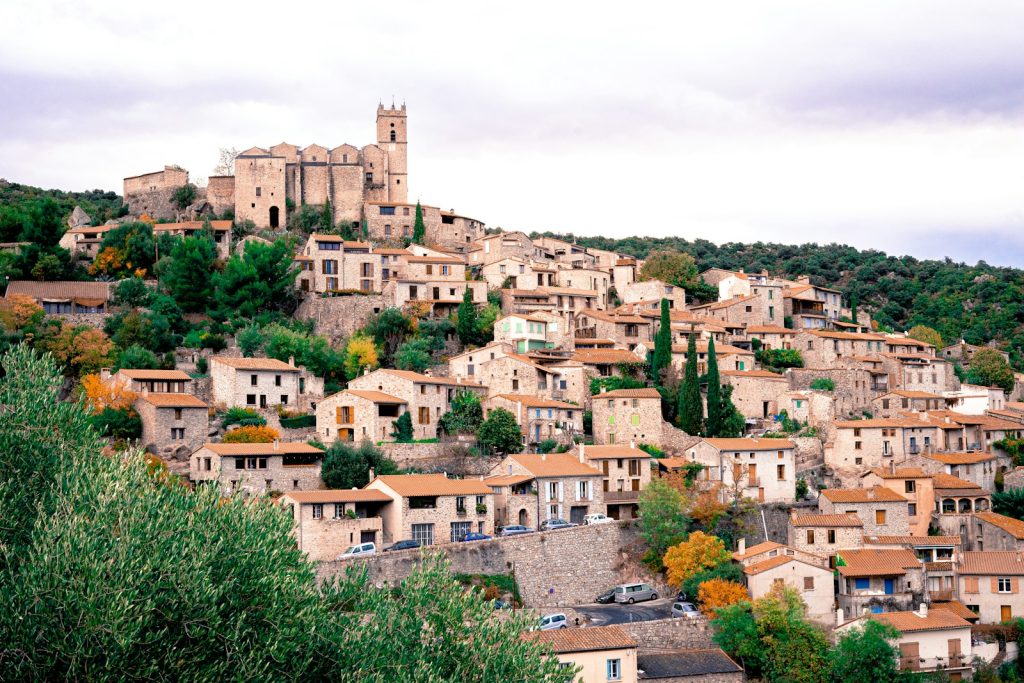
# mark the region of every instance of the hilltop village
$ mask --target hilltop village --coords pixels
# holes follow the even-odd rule
[[[124,215],[100,223],[76,208],[57,244],[89,280],[24,277],[7,283],[2,320],[9,333],[52,353],[66,365],[64,397],[83,401],[113,450],[140,448],[151,465],[187,486],[279,504],[292,517],[294,542],[327,579],[361,563],[377,583],[402,579],[425,549],[436,549],[497,604],[535,612],[538,638],[585,681],[731,681],[771,675],[771,666],[728,638],[728,630],[760,613],[733,609],[738,604],[798,603],[821,655],[870,623],[883,624],[900,669],[965,679],[1016,658],[1014,620],[1024,617],[1024,375],[1014,372],[1003,348],[942,339],[929,328],[886,330],[833,283],[771,273],[700,269],[686,253],[655,252],[645,259],[496,227],[429,202],[409,201],[407,110],[404,105],[377,108],[375,142],[362,146],[255,146],[233,155],[233,168],[197,188],[177,165],[123,179]]]

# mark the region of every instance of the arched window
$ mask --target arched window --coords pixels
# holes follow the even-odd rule
[[[396,139],[396,131],[392,130],[390,132],[390,141],[395,143]]]
[[[279,228],[279,208],[275,206],[271,206],[269,210],[269,222],[271,228]]]

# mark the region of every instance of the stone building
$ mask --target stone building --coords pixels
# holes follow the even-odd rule
[[[832,571],[828,568],[787,555],[782,554],[775,557],[745,566],[743,570],[745,585],[751,598],[755,600],[768,594],[780,583],[794,589],[800,596],[806,605],[808,618],[821,624],[831,624],[833,619],[833,609],[835,595]]]
[[[443,246],[463,252],[483,234],[484,225],[481,221],[433,206],[419,205],[423,215],[425,234],[425,243]],[[367,202],[363,207],[363,218],[367,236],[372,240],[394,244],[412,237],[415,229],[415,213],[416,205],[393,200],[389,201]]]
[[[495,512],[495,525],[518,524],[534,528],[546,519],[564,519],[580,525],[588,514],[605,512],[601,471],[580,461],[576,455],[550,453],[546,454],[511,454],[493,468],[484,482],[494,490]]]
[[[944,409],[946,401],[942,395],[930,392],[918,391],[896,390],[878,396],[871,401],[871,411],[874,416],[889,418],[898,417],[907,410],[917,412]]]
[[[565,629],[531,632],[527,635],[545,645],[565,667],[578,667],[581,671],[573,680],[579,683],[605,683],[611,681],[618,683],[638,683],[637,642],[619,626],[599,626],[585,629]]]
[[[760,343],[762,348],[767,349],[790,349],[794,348],[794,339],[797,333],[795,330],[790,329],[777,325],[748,325],[745,330],[749,340],[757,339]]]
[[[575,337],[586,339],[611,339],[621,347],[631,351],[641,344],[648,348],[653,348],[654,332],[655,324],[646,318],[636,315],[626,315],[592,309],[585,309],[578,312],[575,318]]]
[[[708,317],[730,323],[742,325],[763,325],[777,322],[773,308],[771,317],[762,298],[752,295],[746,296],[737,296],[730,299],[700,306],[692,306],[689,310],[698,316]]]
[[[1001,453],[980,451],[976,452],[957,452],[935,453],[927,455],[924,462],[931,472],[940,471],[958,478],[972,482],[981,488],[990,491],[996,490],[996,477],[999,471],[1008,468],[1011,463],[1009,457]],[[1004,483],[1007,488],[1011,488],[1011,480]]]
[[[379,391],[347,389],[331,395],[318,402],[316,407],[317,435],[322,442],[328,445],[337,440],[348,442],[375,441],[393,441],[394,423],[407,409],[408,401]]]
[[[480,480],[464,480],[450,479],[444,474],[408,474],[404,475],[383,475],[373,478],[364,489],[384,492],[393,501],[382,510],[384,543],[407,539],[417,540],[424,546],[440,543],[461,541],[470,532],[493,534],[493,490]]]
[[[603,477],[602,487],[608,516],[617,519],[628,519],[637,517],[639,494],[651,482],[651,473],[650,456],[643,450],[636,448],[635,444],[587,446],[581,442],[574,452],[580,459],[601,470]]]
[[[607,272],[596,268],[581,268],[567,269],[563,268],[555,271],[555,277],[556,287],[571,290],[581,290],[592,291],[596,293],[596,308],[605,310],[609,305],[608,295],[611,284],[611,278]]]
[[[279,405],[295,407],[304,411],[323,395],[323,379],[312,375],[303,367],[296,367],[293,361],[289,363],[270,358],[249,358],[213,356],[209,360],[213,402],[217,405],[230,406],[243,406],[262,409]]]
[[[497,319],[494,324],[494,341],[509,343],[518,354],[540,349],[551,348],[567,344],[569,337],[568,331],[562,318],[554,314],[541,312],[533,314],[512,314]]]
[[[452,377],[478,382],[478,374],[485,363],[501,358],[513,352],[512,344],[504,341],[496,341],[477,348],[467,350],[460,354],[451,356],[448,361],[448,374]]]
[[[91,321],[95,324],[101,324],[108,312],[111,284],[107,282],[51,281],[49,282],[12,280],[7,283],[5,298],[9,299],[15,295],[28,296],[39,304],[47,315],[57,315],[81,322]]]
[[[905,610],[927,600],[926,567],[912,551],[904,549],[843,549],[838,552],[844,563],[837,567],[840,577],[838,583],[838,604],[845,614],[860,614],[865,610],[877,613]]]
[[[787,439],[727,438],[712,438],[702,440],[687,450],[686,458],[704,466],[704,471],[698,478],[698,482],[713,482],[720,485],[720,494],[725,502],[735,493],[762,502],[793,502],[795,498],[796,472],[795,467],[795,445]]]
[[[788,530],[787,546],[801,552],[828,558],[834,558],[840,550],[848,548],[860,548],[863,544],[863,523],[856,514],[799,514],[791,513]]]
[[[187,171],[177,166],[165,166],[163,170],[125,178],[123,182],[123,195],[130,214],[138,216],[146,214],[156,219],[172,219],[176,217],[175,208],[172,202],[172,195],[175,190],[189,183],[189,176]]]
[[[381,255],[372,252],[369,243],[343,240],[340,236],[312,233],[296,259],[302,269],[295,283],[300,291],[317,293],[356,290],[362,292],[380,292],[382,287]]]
[[[471,299],[474,304],[482,305],[487,303],[487,294],[486,283],[479,281],[455,281],[448,279],[428,279],[406,278],[400,276],[389,280],[383,288],[384,299],[389,307],[402,308],[410,304],[425,305],[434,316],[445,317],[456,312],[463,299],[467,289],[471,291]]]
[[[982,624],[994,624],[1011,621],[1024,615],[1024,595],[1021,591],[1021,583],[1024,578],[1024,555],[1018,551],[989,551],[965,551],[960,558],[957,580],[961,602],[978,615]]]
[[[556,286],[555,275],[556,271],[533,261],[514,257],[508,257],[485,265],[480,268],[480,274],[490,288],[533,290],[539,287]]]
[[[482,266],[509,258],[544,260],[543,251],[535,245],[525,233],[516,231],[493,234],[486,234],[479,237],[466,250],[470,264]]]
[[[793,339],[793,347],[800,351],[806,368],[836,368],[838,359],[880,354],[884,351],[886,338],[884,335],[812,329],[800,331]]]
[[[937,427],[929,421],[912,417],[902,418],[879,418],[860,420],[838,421],[834,423],[834,438],[825,448],[825,463],[842,476],[847,475],[859,476],[868,469],[887,467],[890,460],[901,462],[911,457],[934,450],[939,442]]]
[[[592,398],[592,417],[594,444],[627,444],[631,442],[648,444],[661,447],[663,422],[661,410],[661,396],[657,389],[649,388],[603,391]]]
[[[836,629],[837,636],[845,635],[849,630],[862,627],[868,618],[893,626],[900,633],[894,645],[900,650],[899,668],[913,673],[941,671],[942,675],[952,681],[966,680],[971,676],[972,648],[971,623],[948,609],[929,609],[927,604],[921,603],[916,611],[897,611],[860,616],[844,623],[842,611],[838,614],[838,621],[843,622]]]
[[[110,385],[119,385],[137,394],[146,393],[166,393],[179,394],[192,393],[193,383],[191,376],[180,370],[138,369],[123,368],[112,374],[107,367],[100,370],[100,380]]]
[[[404,370],[380,369],[351,380],[348,384],[348,390],[369,391],[376,391],[406,402],[406,410],[411,413],[415,439],[437,438],[440,418],[443,414],[451,409],[451,402],[458,391],[473,391],[483,396],[487,388],[479,384],[463,381],[459,378],[439,377]]]
[[[974,513],[974,529],[969,530],[972,540],[968,547],[980,551],[1024,551],[1024,521],[1019,520],[989,511],[983,511]]]
[[[624,283],[620,286],[616,286],[616,290],[622,302],[628,304],[632,303],[657,301],[659,309],[661,299],[667,299],[671,310],[682,311],[686,309],[686,297],[684,288],[668,284],[658,280],[644,280]]]
[[[155,238],[161,235],[169,235],[179,237],[191,237],[207,229],[212,230],[212,237],[216,246],[218,258],[227,260],[231,254],[231,234],[232,220],[188,220],[169,223],[157,223],[152,226]]]
[[[151,393],[145,392],[138,396],[133,405],[142,422],[141,446],[158,454],[165,451],[174,451],[182,447],[191,453],[205,442],[209,429],[208,405],[198,398],[188,393]]]
[[[840,361],[840,367],[822,368],[790,368],[785,372],[790,381],[790,388],[796,390],[808,390],[818,380],[831,380],[834,388],[828,391],[834,399],[835,415],[842,417],[850,417],[863,416],[865,411],[870,411],[870,402],[877,394],[888,391],[888,381],[886,372],[871,367],[859,361],[854,362]]]
[[[559,401],[543,398],[533,394],[496,394],[487,399],[485,407],[485,415],[495,408],[501,408],[509,411],[515,416],[524,437],[524,443],[530,446],[549,440],[571,445],[575,436],[583,434],[583,411],[580,406]]]
[[[226,496],[240,490],[255,494],[267,494],[273,491],[317,490],[323,487],[320,474],[323,457],[323,450],[303,442],[283,442],[275,441],[271,443],[207,443],[193,453],[190,462],[190,478],[195,483],[207,482],[216,483]]]
[[[789,388],[789,382],[786,376],[764,370],[728,370],[720,370],[721,383],[733,387],[732,401],[744,418],[753,420],[767,419],[780,413],[779,399]]]
[[[279,503],[291,510],[294,522],[293,533],[298,547],[312,561],[331,561],[352,545],[371,542],[377,544],[379,550],[383,542],[383,521],[381,515],[382,510],[392,503],[392,499],[383,492],[365,489],[340,490],[289,491],[280,498]]]
[[[912,391],[938,393],[959,388],[959,381],[956,377],[952,363],[930,355],[914,352],[912,353],[889,353],[881,354],[882,367],[888,374],[889,387]]]
[[[907,498],[907,513],[911,536],[927,536],[933,511],[937,508],[932,475],[919,467],[911,467],[897,468],[891,460],[889,466],[884,468],[875,468],[862,475],[862,487],[868,490],[881,486]],[[897,532],[890,535],[899,535]]]
[[[94,226],[86,225],[69,228],[61,237],[58,243],[60,247],[68,250],[74,255],[79,255],[93,260],[97,256],[106,233],[117,226],[111,225]]]
[[[818,502],[820,512],[827,515],[840,514],[855,514],[861,519],[864,536],[905,536],[910,535],[908,511],[908,499],[903,495],[882,486],[877,486],[867,489],[827,489],[820,491]]]

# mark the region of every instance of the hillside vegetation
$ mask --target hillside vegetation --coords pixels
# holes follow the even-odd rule
[[[1009,351],[1014,368],[1024,368],[1024,270],[991,266],[982,261],[973,266],[949,260],[921,260],[908,256],[895,257],[877,250],[860,250],[846,245],[832,244],[789,245],[759,242],[751,244],[729,243],[718,245],[706,240],[689,240],[673,237],[633,237],[621,239],[542,233],[544,235],[575,242],[583,246],[609,250],[644,258],[653,251],[671,250],[689,253],[696,260],[699,271],[714,267],[752,272],[766,270],[773,274],[788,277],[808,275],[813,283],[841,290],[847,301],[855,295],[860,309],[869,311],[881,325],[903,330],[921,324],[937,329],[946,344],[963,339],[972,344],[983,344],[994,339]]]

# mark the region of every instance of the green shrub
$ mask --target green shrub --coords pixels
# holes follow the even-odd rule
[[[539,443],[537,447],[537,451],[544,454],[552,452],[558,445],[557,441],[553,439],[545,439]]]
[[[266,419],[257,413],[255,410],[236,406],[227,410],[222,418],[222,427],[226,429],[229,426],[237,424],[241,426],[266,426]]]
[[[287,418],[281,418],[280,423],[282,428],[295,429],[311,427],[316,427],[316,415],[300,415],[302,416]]]
[[[816,378],[811,382],[810,387],[812,390],[825,391],[834,391],[835,387],[835,382],[830,378]]]

